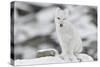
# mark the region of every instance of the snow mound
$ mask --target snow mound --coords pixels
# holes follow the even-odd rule
[[[78,54],[77,56],[78,60],[79,58],[81,62],[88,62],[93,61],[93,58],[90,56],[86,54]]]

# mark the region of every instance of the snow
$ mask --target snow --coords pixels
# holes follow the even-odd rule
[[[15,61],[15,65],[29,65],[42,64],[48,64],[61,63],[69,63],[71,61],[66,61],[61,58],[58,56],[53,57],[51,56],[46,56],[48,57],[43,57],[39,58],[31,59],[17,60]],[[92,57],[86,54],[79,54],[78,53],[77,58],[80,59],[80,62],[88,62],[93,61]]]
[[[15,65],[27,65],[40,64],[46,64],[59,63],[63,63],[64,62],[61,58],[57,57],[41,57],[43,58],[32,59],[28,60],[30,59],[22,60],[17,60],[15,61]]]

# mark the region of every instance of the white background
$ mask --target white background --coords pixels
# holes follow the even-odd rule
[[[14,0],[11,0],[0,0],[0,67],[13,67],[9,64],[10,62],[10,2]],[[99,15],[98,18],[98,33],[99,35],[100,33],[100,23],[99,25],[100,18],[99,20],[100,16],[100,15],[99,11],[100,13],[100,7],[99,3],[100,5],[100,0],[20,0],[23,1],[27,1],[36,2],[40,2],[55,3],[60,3],[71,4],[86,5],[94,5],[98,6],[98,15]],[[69,67],[86,67],[84,66],[91,67],[99,67],[100,63],[99,59],[97,62],[88,62],[74,63],[59,64],[42,65],[34,65],[34,67],[66,67],[64,66]],[[100,51],[99,53],[100,49],[100,45],[99,47],[100,44],[99,39],[100,41],[100,36],[98,35],[98,43],[99,41],[98,46],[98,58],[100,58]],[[23,67],[33,67],[31,66],[20,66]],[[16,1],[21,1],[19,0],[15,0]]]

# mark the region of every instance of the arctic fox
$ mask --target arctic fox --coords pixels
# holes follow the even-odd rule
[[[57,8],[55,14],[55,18],[56,30],[58,39],[62,50],[62,52],[60,56],[62,59],[70,61],[77,61],[76,55],[82,51],[82,43],[79,33],[75,27],[74,28],[73,24],[70,24],[72,23],[68,21],[68,17],[70,14],[70,12],[68,11],[65,12],[65,11],[59,8]]]

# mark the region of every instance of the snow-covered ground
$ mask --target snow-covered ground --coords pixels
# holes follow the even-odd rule
[[[45,64],[58,63],[63,63],[65,62],[61,59],[57,57],[41,57],[43,58],[30,59],[18,60],[15,61],[15,65],[28,65],[41,64]]]
[[[43,57],[34,59],[30,59],[18,60],[15,61],[15,65],[28,65],[41,64],[48,64],[61,63],[68,63],[72,61],[66,61],[62,59],[58,56],[52,57],[53,56],[49,56],[47,57]],[[77,58],[81,60],[78,62],[88,62],[93,61],[92,57],[91,57],[88,55],[84,54],[80,54],[76,57],[79,57]],[[73,62],[74,62],[74,61],[73,60]]]

